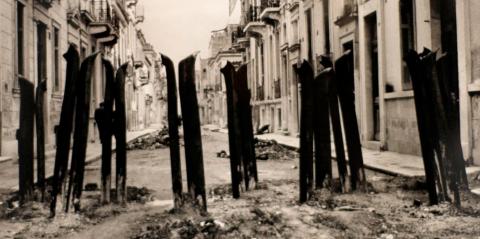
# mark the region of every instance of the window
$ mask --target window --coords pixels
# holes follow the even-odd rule
[[[24,41],[24,5],[20,2],[17,1],[16,6],[16,12],[17,16],[16,21],[16,34],[17,64],[17,77],[15,80],[14,84],[14,88],[19,88],[19,84],[18,80],[20,77],[24,77],[25,73],[25,64]]]
[[[56,92],[60,91],[60,47],[59,38],[60,36],[58,27],[54,27],[53,30],[53,73],[54,83],[53,87],[54,87],[53,91]]]
[[[414,6],[414,0],[401,0],[400,2],[401,26],[400,30],[401,30],[402,57],[403,58],[407,54],[410,49],[415,49],[415,40],[414,17],[415,13]],[[403,75],[402,80],[403,90],[411,90],[412,86],[409,72],[405,62],[402,61],[403,71]]]

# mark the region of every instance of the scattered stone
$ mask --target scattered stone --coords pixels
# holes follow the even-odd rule
[[[414,207],[420,207],[422,204],[423,203],[419,200],[418,199],[414,199],[413,204]]]
[[[225,150],[221,150],[220,152],[217,152],[217,157],[220,158],[229,158],[229,156]]]
[[[127,150],[153,150],[168,147],[169,143],[169,141],[168,128],[164,127],[162,130],[140,137],[128,143],[127,148]]]
[[[274,140],[263,140],[256,138],[254,139],[255,145],[255,151],[257,160],[289,160],[294,159],[299,157],[298,153],[295,151],[291,149],[285,147],[279,144]]]
[[[96,191],[100,188],[98,188],[98,184],[96,183],[89,183],[85,185],[85,191]]]

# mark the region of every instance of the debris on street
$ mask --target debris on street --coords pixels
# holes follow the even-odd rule
[[[127,150],[152,150],[164,148],[168,147],[169,143],[169,139],[168,128],[164,127],[162,130],[148,134],[142,137],[140,137],[134,140],[127,145]]]
[[[255,137],[254,143],[255,141],[255,146],[256,156],[257,160],[291,160],[299,157],[299,155],[296,151],[283,146],[279,144],[274,140],[262,140]]]
[[[217,152],[217,158],[228,158],[230,157],[228,153],[224,150],[219,151],[221,152]]]

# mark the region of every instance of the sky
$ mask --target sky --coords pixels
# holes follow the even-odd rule
[[[200,57],[208,57],[208,47],[211,31],[224,28],[229,23],[238,23],[239,15],[239,4],[237,4],[236,11],[229,17],[229,0],[140,0],[139,3],[143,5],[145,9],[145,20],[140,26],[145,34],[147,41],[153,45],[157,51],[168,56],[176,63],[191,54],[197,51],[201,51]]]

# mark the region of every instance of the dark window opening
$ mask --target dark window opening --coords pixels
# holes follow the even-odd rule
[[[402,55],[402,59],[407,54],[410,49],[415,49],[415,44],[414,21],[414,15],[415,13],[414,8],[414,4],[413,0],[401,0],[400,3],[401,25],[401,33]],[[403,86],[403,90],[412,90],[412,85],[409,72],[405,62],[402,61],[403,71],[403,76],[402,80]]]

